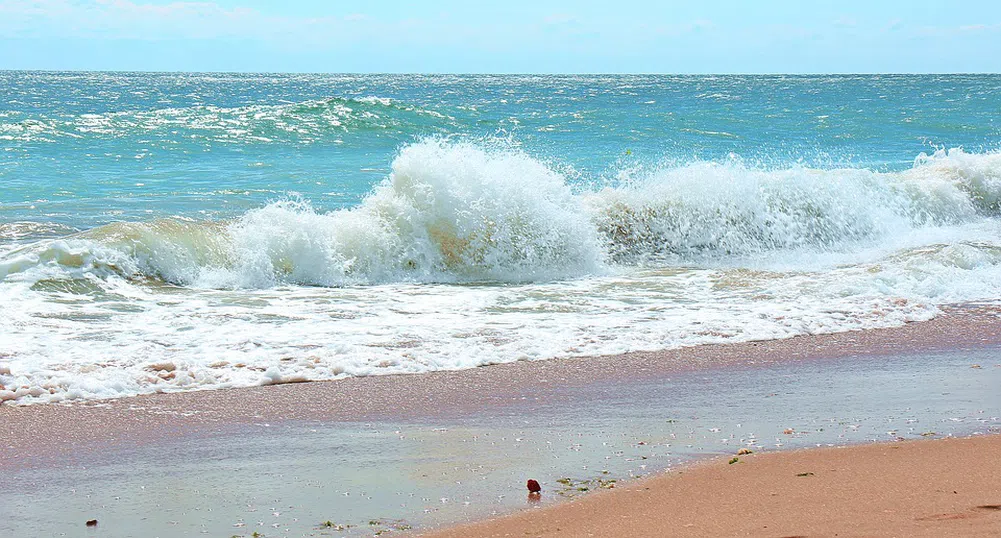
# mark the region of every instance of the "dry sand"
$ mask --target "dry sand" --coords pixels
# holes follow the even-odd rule
[[[579,500],[428,534],[425,538],[476,537],[692,537],[749,536],[796,537],[812,536],[933,537],[961,537],[1001,536],[1001,435],[956,439],[917,441],[838,448],[813,449],[743,456],[734,465],[720,459],[584,497]]]

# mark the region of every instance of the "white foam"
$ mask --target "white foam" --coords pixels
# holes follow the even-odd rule
[[[431,140],[402,149],[388,178],[354,209],[321,214],[302,201],[280,201],[250,212],[232,223],[206,223],[180,219],[115,225],[16,248],[0,257],[0,397],[30,402],[241,386],[388,373],[410,373],[561,356],[602,354],[892,326],[933,317],[941,304],[1001,298],[1000,155],[951,151],[920,157],[912,169],[894,173],[865,170],[756,169],[739,162],[697,163],[632,175],[619,187],[574,195],[562,174],[515,149]]]
[[[75,273],[103,264],[119,269],[123,277],[149,276],[185,286],[263,288],[283,284],[337,286],[363,283],[483,281],[488,280],[516,282],[581,276],[601,271],[603,253],[593,225],[562,176],[524,154],[508,149],[487,150],[470,144],[431,140],[405,148],[394,162],[391,175],[356,208],[328,213],[317,213],[307,202],[294,200],[279,201],[251,211],[229,225],[169,219],[145,223],[118,223],[82,234],[72,239],[73,257],[61,256],[69,243],[51,241],[24,248],[0,264],[0,277],[28,270],[33,262],[45,267],[63,263]]]
[[[235,268],[244,286],[272,285],[276,282],[328,285],[404,281],[469,281],[488,280],[521,281],[583,275],[598,269],[601,255],[593,228],[561,176],[520,152],[501,150],[490,152],[469,144],[449,144],[437,139],[405,148],[393,164],[392,175],[355,209],[320,215],[302,202],[280,202],[248,213],[229,229],[234,242]]]
[[[663,256],[692,262],[765,253],[771,258],[780,250],[840,251],[893,242],[914,229],[968,223],[999,214],[998,198],[1001,194],[1001,154],[970,155],[958,149],[919,156],[913,168],[902,172],[878,172],[865,169],[813,169],[800,166],[776,170],[749,168],[737,159],[726,163],[701,162],[679,167],[663,168],[639,177],[628,175],[626,185],[584,196],[607,243],[610,254],[622,260]]]

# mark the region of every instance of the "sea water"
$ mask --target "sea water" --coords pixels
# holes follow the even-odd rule
[[[30,403],[472,367],[503,362],[626,352],[893,326],[934,317],[946,303],[996,301],[1001,295],[1001,76],[471,76],[0,72],[0,400]]]

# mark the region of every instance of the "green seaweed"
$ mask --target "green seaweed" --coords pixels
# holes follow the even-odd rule
[[[573,497],[578,494],[597,489],[609,489],[614,488],[617,480],[605,477],[610,473],[606,470],[602,470],[601,476],[587,479],[575,479],[567,477],[555,480],[562,487],[555,492],[560,496]]]
[[[320,528],[329,528],[338,531],[343,531],[348,529],[354,527],[354,525],[348,524],[342,524],[336,523],[328,520],[320,524]]]

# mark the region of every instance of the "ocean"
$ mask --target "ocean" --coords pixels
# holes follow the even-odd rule
[[[0,72],[0,400],[41,403],[375,375],[462,369],[514,361],[609,354],[887,327],[933,318],[945,304],[998,302],[1001,290],[1001,75],[841,76],[491,76],[19,72]]]

